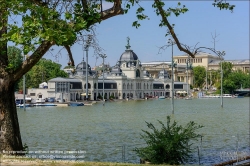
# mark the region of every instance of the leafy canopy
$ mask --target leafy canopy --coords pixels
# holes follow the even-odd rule
[[[22,51],[18,48],[14,46],[8,46],[7,50],[9,67],[8,70],[17,69],[22,63],[23,59],[22,55]]]
[[[68,74],[62,70],[61,69],[61,65],[52,61],[48,59],[42,58],[30,71],[26,73],[26,87],[31,88],[38,88],[40,83],[44,82],[48,82],[50,79],[58,77],[68,77]],[[21,80],[19,83],[19,89],[22,89],[23,82]]]
[[[8,32],[1,37],[1,42],[5,42],[10,41],[18,45],[22,45],[23,47],[24,55],[31,51],[34,51],[37,46],[41,44],[43,40],[49,41],[53,41],[57,45],[72,45],[76,40],[77,34],[82,30],[86,29],[100,18],[99,12],[97,11],[100,7],[95,3],[90,3],[90,5],[84,13],[80,1],[75,1],[70,3],[66,3],[66,1],[58,1],[58,3],[54,2],[47,5],[42,5],[42,1],[36,1],[38,2],[27,0],[12,0],[1,3],[1,11],[4,17],[10,20],[7,22],[0,22],[0,27],[7,26]],[[21,19],[21,23],[17,21],[16,17]],[[5,8],[9,9],[4,11]]]
[[[193,68],[194,80],[194,86],[197,87],[202,88],[203,85],[205,81],[206,75],[206,70],[204,66],[197,66]]]

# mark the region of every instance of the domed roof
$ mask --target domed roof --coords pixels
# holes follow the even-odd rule
[[[120,61],[133,61],[138,60],[138,56],[131,50],[126,50],[120,57]]]
[[[76,71],[78,75],[86,75],[86,63],[87,62],[83,61],[76,66]],[[92,73],[90,65],[88,63],[88,74],[91,75],[92,75]]]
[[[127,46],[125,46],[126,48],[125,52],[120,56],[120,61],[134,61],[138,60],[138,56],[133,52],[134,51],[130,49],[130,45],[129,42],[130,38],[128,36],[127,39]]]
[[[76,66],[76,70],[80,69],[78,70],[84,70],[85,69],[86,71],[86,63],[87,62],[83,61]],[[90,68],[90,65],[88,65],[88,68]]]

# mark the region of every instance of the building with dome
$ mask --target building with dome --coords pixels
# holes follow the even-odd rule
[[[48,89],[43,90],[44,92],[38,89],[32,92],[29,89],[28,93],[32,93],[34,97],[35,96],[40,96],[37,94],[43,94],[43,98],[54,97],[64,99],[65,101],[69,101],[84,100],[86,97],[86,73],[88,76],[88,95],[90,100],[96,100],[103,96],[108,99],[110,98],[121,99],[138,99],[148,97],[162,96],[167,97],[171,97],[171,78],[167,71],[163,68],[158,74],[158,78],[153,78],[149,72],[142,66],[141,62],[135,52],[131,48],[129,42],[129,38],[127,38],[127,43],[125,52],[122,53],[119,59],[116,64],[112,67],[110,71],[102,73],[99,77],[95,71],[92,71],[90,65],[86,63],[83,58],[82,62],[77,65],[75,69],[64,69],[69,74],[69,78],[54,78],[48,81]],[[174,92],[182,91],[186,91],[189,85],[184,82],[174,82]],[[104,95],[103,92],[103,79],[104,81]]]

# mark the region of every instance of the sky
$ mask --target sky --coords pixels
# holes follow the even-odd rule
[[[177,17],[173,15],[168,18],[170,23],[175,25],[175,31],[181,43],[185,44],[192,47],[196,46],[213,48],[214,46],[212,35],[217,35],[215,45],[216,50],[227,52],[224,58],[226,60],[232,60],[249,59],[249,10],[250,6],[249,1],[227,1],[231,4],[237,5],[236,6],[233,12],[226,10],[220,10],[212,5],[213,1],[180,1],[182,5],[185,5],[189,10],[188,12]],[[103,48],[106,55],[105,63],[108,63],[112,66],[114,66],[124,51],[127,43],[127,37],[129,37],[131,48],[136,54],[141,62],[162,61],[171,61],[171,48],[169,47],[165,50],[159,50],[159,47],[166,45],[170,36],[165,36],[167,29],[166,27],[159,27],[160,17],[155,14],[154,10],[151,6],[153,2],[149,0],[147,1],[141,1],[140,5],[145,8],[145,14],[149,16],[149,20],[140,21],[141,26],[138,28],[132,27],[132,23],[136,20],[136,7],[131,8],[127,14],[113,17],[96,25],[96,34],[99,42],[99,46]],[[54,51],[46,54],[43,58],[49,58],[63,66],[61,67],[67,66],[68,59],[66,50],[61,50],[62,47],[54,47]],[[81,44],[75,43],[71,48],[76,65],[80,63],[83,58],[83,54],[86,55]],[[96,59],[92,47],[90,47],[88,54],[89,55],[88,62],[91,67],[102,64],[102,59],[100,58]],[[178,1],[165,2],[168,7],[176,7],[178,2]],[[178,48],[174,45],[174,55],[184,55],[185,53],[178,50]],[[59,58],[55,58],[52,54],[54,55],[61,49]],[[111,4],[103,4],[107,7]],[[210,52],[208,51],[203,49],[203,52]]]

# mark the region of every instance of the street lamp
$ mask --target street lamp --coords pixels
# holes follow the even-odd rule
[[[223,56],[225,56],[225,51],[219,52],[221,51],[217,51],[217,55],[218,55],[221,61],[220,68],[221,66],[221,106],[223,109],[223,70],[222,66]]]
[[[223,87],[222,82],[223,84],[223,72],[222,67],[223,55],[224,57],[226,53],[225,52],[225,51],[220,52],[222,51],[216,51],[215,49],[204,47],[200,47],[198,48],[203,48],[211,50],[213,52],[218,56],[219,56],[219,57],[221,61],[221,66],[220,64],[221,72],[221,106],[223,109]]]
[[[103,79],[103,96],[102,94],[103,100],[103,107],[105,105],[104,92],[104,58],[108,57],[105,55],[107,54],[99,54],[100,57],[103,58],[103,67],[102,65],[103,69],[103,73],[102,71]]]
[[[174,114],[174,77],[173,79],[174,74],[173,69],[174,65],[173,56],[173,45],[176,43],[174,42],[170,39],[169,39],[168,43],[171,44],[172,48],[172,57],[171,72],[172,77],[171,80],[171,100],[172,114]]]
[[[88,35],[88,36],[85,47],[84,48],[85,52],[86,50],[86,99],[88,102],[88,49],[91,43],[92,37],[92,35]]]
[[[26,88],[25,82],[26,84],[25,75],[24,73],[23,78],[23,108],[25,112],[26,110],[26,104],[25,93],[25,88],[26,90],[25,86]],[[25,61],[25,55],[23,55],[23,61]]]
[[[188,74],[189,69],[192,69],[192,64],[190,62],[190,56],[188,53],[188,58],[186,63],[187,65],[186,71],[187,73],[187,79],[186,77],[187,82],[186,80],[187,86],[187,98],[185,99],[190,100],[191,99],[189,95],[189,91],[188,78],[189,77]]]

